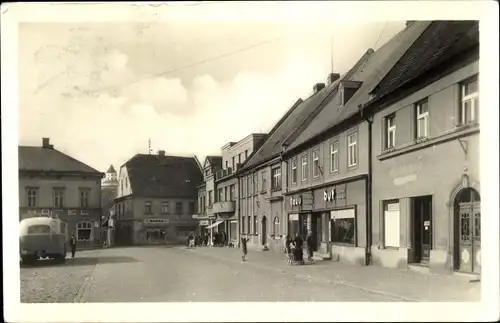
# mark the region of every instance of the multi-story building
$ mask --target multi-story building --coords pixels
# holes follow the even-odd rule
[[[118,195],[115,200],[117,221],[115,237],[116,243],[128,244],[173,243],[184,242],[188,235],[196,231],[197,222],[192,215],[196,213],[198,192],[197,187],[204,181],[200,165],[195,157],[167,156],[164,151],[159,151],[157,155],[149,154],[138,154],[126,162],[120,169],[118,177]]]
[[[381,78],[389,71],[425,28],[427,24],[423,23],[406,28],[375,52],[371,49],[343,76],[334,85],[333,96],[302,133],[292,140],[285,142],[283,156],[288,174],[285,207],[290,235],[298,234],[304,238],[310,234],[313,239],[313,248],[320,257],[351,263],[366,264],[369,258],[370,240],[370,199],[368,186],[370,169],[369,160],[370,125],[363,116],[359,106],[369,100],[369,93]]]
[[[51,216],[58,217],[68,223],[68,235],[75,235],[79,247],[100,245],[101,231],[101,180],[104,174],[56,149],[50,143],[49,138],[43,138],[41,147],[19,146],[19,216],[20,220],[27,217],[42,216]]]
[[[430,24],[394,67],[381,81],[373,93],[370,113],[374,111],[372,144],[373,182],[373,244],[372,248],[373,262],[384,266],[408,268],[418,265],[418,269],[438,272],[455,271],[481,273],[481,228],[479,166],[479,93],[478,81],[479,61],[479,34],[477,21],[435,21]]]
[[[203,213],[198,213],[197,217],[202,231],[209,230],[211,237],[213,232],[218,230],[218,225],[221,223],[217,223],[216,218],[213,212],[213,205],[215,201],[215,173],[221,169],[222,169],[222,156],[207,156],[203,165],[203,175],[204,183],[198,187],[198,199],[203,196],[201,203],[204,203],[205,208]]]
[[[215,173],[215,185],[216,193],[212,211],[216,217],[216,226],[220,225],[221,229],[227,234],[228,241],[236,245],[239,241],[239,229],[238,222],[239,216],[238,208],[239,210],[238,196],[239,192],[238,185],[238,180],[235,174],[256,149],[261,145],[267,134],[258,134],[254,133],[249,135],[238,142],[230,142],[223,146],[221,150],[222,162],[222,168]]]

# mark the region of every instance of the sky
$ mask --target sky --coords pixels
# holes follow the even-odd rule
[[[148,139],[154,153],[164,149],[169,155],[197,156],[202,163],[206,155],[218,155],[222,146],[230,141],[238,141],[253,132],[268,132],[297,99],[310,96],[314,83],[325,82],[329,72],[345,73],[369,48],[377,49],[404,27],[404,21],[351,22],[314,18],[314,8],[308,12],[309,19],[259,19],[252,17],[233,19],[218,19],[215,13],[223,12],[229,4],[211,3],[204,5],[163,7],[161,12],[169,12],[171,19],[134,21],[58,21],[20,23],[18,31],[19,103],[19,145],[41,145],[42,137],[49,137],[55,148],[103,172],[113,163],[117,168],[137,153],[148,153]],[[245,11],[244,6],[231,6],[237,16]],[[208,12],[214,13],[211,20],[204,18]],[[272,10],[281,10],[277,4]]]

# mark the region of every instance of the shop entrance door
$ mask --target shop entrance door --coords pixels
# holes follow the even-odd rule
[[[455,217],[454,234],[455,238],[454,259],[454,264],[455,270],[471,273],[481,273],[481,223],[480,200],[479,194],[475,189],[467,188],[458,193],[455,202]]]
[[[262,221],[262,239],[261,241],[263,246],[265,246],[267,243],[267,220],[266,216],[263,216]]]
[[[319,246],[321,242],[322,227],[321,214],[319,213],[312,213],[311,216],[311,234],[313,241],[313,251],[317,251],[319,250]]]
[[[412,199],[412,219],[413,253],[413,263],[419,263],[424,265],[428,265],[430,257],[430,251],[432,248],[432,196],[422,196],[420,197],[416,197]]]

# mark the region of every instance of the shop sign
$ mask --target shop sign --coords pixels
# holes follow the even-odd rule
[[[324,200],[328,202],[329,201],[345,199],[345,192],[344,190],[332,189],[331,191],[325,190],[324,193]]]
[[[149,224],[159,224],[157,223],[168,224],[169,222],[169,220],[167,219],[146,219],[145,218],[144,223]]]
[[[302,205],[302,199],[299,195],[299,197],[291,197],[290,200],[290,204],[293,208],[293,206],[298,206]]]
[[[209,224],[209,220],[204,220],[200,221],[200,226],[208,226]]]

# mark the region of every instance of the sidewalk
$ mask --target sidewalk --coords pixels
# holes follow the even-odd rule
[[[287,264],[285,255],[274,252],[251,251],[247,256],[247,262],[241,263],[241,250],[234,248],[211,248],[205,247],[190,249],[181,246],[177,249],[205,256],[275,271],[282,273],[290,273],[304,279],[321,281],[327,284],[340,284],[390,297],[396,300],[407,301],[446,301],[450,302],[459,301],[481,301],[481,283],[477,282],[471,283],[468,278],[448,275],[423,274],[416,272],[398,270],[375,266],[353,266],[331,261],[315,261],[314,264],[301,266]]]

